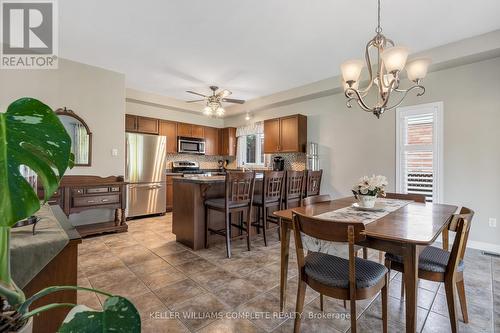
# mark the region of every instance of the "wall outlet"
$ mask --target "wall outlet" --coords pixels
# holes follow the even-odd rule
[[[497,219],[495,218],[489,218],[489,227],[496,228],[497,226]]]
[[[118,155],[118,149],[115,148],[111,150],[111,154],[113,157],[117,157]]]

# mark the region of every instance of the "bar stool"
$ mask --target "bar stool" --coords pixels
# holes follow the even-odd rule
[[[260,233],[260,228],[262,228],[265,247],[267,245],[267,240],[266,231],[270,222],[277,224],[279,228],[279,221],[274,218],[270,218],[269,213],[269,208],[277,207],[279,211],[282,207],[282,203],[285,173],[284,171],[265,171],[264,174],[262,184],[262,191],[260,195],[256,195],[252,204],[257,207],[257,221],[253,224],[257,229],[257,233]]]
[[[311,196],[315,196],[320,195],[320,192],[322,176],[323,170],[313,171],[309,170],[307,171],[306,186],[304,196],[304,198]]]
[[[249,172],[227,172],[225,182],[225,197],[221,198],[211,199],[205,201],[205,248],[208,248],[208,238],[209,232],[215,233],[224,236],[226,240],[227,257],[231,259],[231,239],[241,239],[246,237],[248,251],[250,251],[251,219],[251,214],[255,180],[255,172],[251,171]],[[209,227],[209,217],[210,209],[224,213],[225,221],[225,229],[213,229]],[[244,227],[241,219],[239,224],[232,223],[232,213],[240,213],[241,217],[245,211],[247,212],[246,227]],[[240,231],[240,235],[233,237],[231,228],[236,226]],[[246,234],[241,234],[242,230]]]
[[[305,171],[297,171],[287,170],[285,178],[284,204],[284,209],[288,209],[297,206],[301,206],[301,203],[303,195],[303,188],[305,184]]]

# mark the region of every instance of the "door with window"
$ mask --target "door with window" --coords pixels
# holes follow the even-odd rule
[[[396,132],[396,190],[400,193],[423,194],[428,202],[433,202],[438,203],[442,201],[443,160],[442,156],[443,152],[443,118],[442,114],[443,104],[441,102],[405,107],[397,108]]]

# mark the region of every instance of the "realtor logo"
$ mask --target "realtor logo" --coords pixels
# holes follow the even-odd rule
[[[52,69],[57,68],[57,13],[55,0],[33,0],[29,1],[19,0],[1,0],[1,39],[1,55],[0,68],[5,69]]]

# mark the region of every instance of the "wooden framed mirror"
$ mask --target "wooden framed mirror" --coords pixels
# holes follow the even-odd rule
[[[65,108],[60,108],[55,111],[71,138],[72,142],[71,152],[75,155],[75,166],[91,166],[92,152],[92,134],[86,122],[73,111],[64,107]]]

